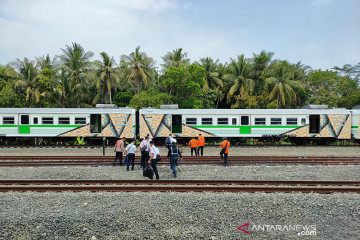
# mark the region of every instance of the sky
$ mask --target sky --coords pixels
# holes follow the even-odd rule
[[[121,55],[128,55],[137,47],[155,60],[158,67],[162,62],[162,55],[182,47],[192,61],[197,61],[203,57],[211,57],[225,63],[241,54],[249,58],[263,50],[275,53],[274,59],[287,60],[292,63],[300,62],[315,69],[330,70],[333,66],[354,65],[360,62],[360,0],[199,0],[53,0],[0,0],[0,64],[5,65],[14,60],[27,58],[32,59],[48,54],[52,57],[62,54],[60,49],[75,42],[81,44],[85,50],[94,52],[93,60],[101,59],[99,53],[104,51],[115,58],[118,63]]]

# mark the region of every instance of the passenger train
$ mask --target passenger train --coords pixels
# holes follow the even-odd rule
[[[307,105],[300,109],[178,109],[176,105],[162,105],[160,109],[150,108],[145,108],[138,111],[132,108],[119,108],[113,105],[99,104],[94,108],[0,108],[0,138],[4,139],[24,137],[49,138],[63,138],[61,140],[77,137],[83,137],[89,139],[115,139],[120,137],[133,138],[137,136],[142,139],[148,134],[155,140],[160,140],[172,134],[178,138],[186,140],[191,137],[196,137],[200,134],[207,138],[214,138],[229,137],[234,141],[250,138],[265,139],[271,138],[276,140],[287,137],[290,141],[299,144],[305,144],[311,140],[326,144],[339,139],[353,140],[360,143],[359,129],[360,121],[359,117],[360,107],[350,110],[338,108],[330,109],[323,105]]]

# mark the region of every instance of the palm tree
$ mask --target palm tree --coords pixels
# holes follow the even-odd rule
[[[266,90],[270,87],[272,88],[269,94],[269,101],[277,100],[278,107],[288,107],[292,104],[296,104],[298,101],[298,96],[296,92],[297,89],[303,89],[304,87],[302,82],[298,80],[295,80],[294,76],[295,76],[294,66],[292,66],[286,61],[280,61],[275,64],[274,67],[273,77],[266,78],[265,82]]]
[[[70,73],[69,90],[74,94],[73,97],[76,102],[78,107],[80,107],[80,102],[85,92],[84,77],[86,73],[90,68],[91,64],[90,59],[93,55],[92,51],[85,52],[84,48],[79,44],[73,42],[71,46],[66,45],[66,49],[61,49],[63,53],[61,56],[59,56],[64,68]]]
[[[130,53],[130,56],[124,55],[121,56],[120,68],[122,71],[122,75],[127,82],[133,86],[137,88],[137,93],[139,93],[143,84],[144,87],[148,87],[153,80],[156,74],[155,67],[155,63],[152,58],[148,57],[144,52],[139,51],[140,47],[138,46],[135,50],[135,52]]]
[[[263,88],[265,80],[268,74],[268,68],[271,64],[272,62],[272,58],[274,54],[273,52],[267,52],[263,50],[258,54],[253,53],[253,65],[252,63],[253,68],[252,77],[256,83],[256,87],[255,92],[260,95]]]
[[[219,60],[217,60],[214,62],[212,58],[207,57],[205,58],[201,58],[198,64],[206,70],[205,83],[203,87],[203,90],[208,91],[206,90],[213,89],[217,89],[218,86],[222,87],[224,86],[223,81],[219,78],[219,74],[218,69]]]
[[[103,52],[100,53],[100,54],[102,58],[102,61],[96,61],[95,64],[97,68],[96,73],[96,88],[99,90],[92,103],[96,103],[101,97],[101,95],[105,95],[107,93],[109,97],[109,103],[112,104],[112,91],[117,92],[118,84],[119,86],[120,82],[118,75],[118,70],[113,67],[116,65],[115,61],[113,57],[110,58],[107,53]]]
[[[164,64],[160,64],[162,65],[164,71],[170,67],[175,67],[188,66],[190,63],[190,59],[187,58],[187,53],[182,51],[184,50],[181,48],[177,49],[176,49],[171,52],[169,52],[163,57],[162,58],[164,62]]]
[[[231,82],[232,86],[231,86],[227,95],[228,101],[237,93],[241,96],[242,96],[246,93],[252,93],[254,89],[255,85],[255,84],[254,80],[250,78],[251,67],[249,59],[245,59],[244,54],[243,54],[239,56],[238,55],[237,60],[231,59],[231,60],[230,64],[229,64],[225,74],[223,77],[223,79]]]
[[[39,71],[35,62],[35,61],[31,60],[31,62],[28,58],[24,58],[23,62],[19,59],[18,59],[14,62],[10,63],[18,72],[15,77],[15,87],[24,88],[26,92],[26,101],[32,100],[34,97],[37,104],[40,100],[40,96],[44,96],[44,93],[41,93],[37,87],[37,83],[39,78]]]

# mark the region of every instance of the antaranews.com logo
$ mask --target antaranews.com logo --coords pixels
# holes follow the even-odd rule
[[[247,234],[250,234],[250,230],[251,232],[258,231],[295,231],[297,235],[302,236],[315,236],[316,234],[316,225],[269,225],[265,224],[255,225],[255,224],[249,227],[250,223],[250,222],[247,223],[242,225],[238,227],[239,230]]]

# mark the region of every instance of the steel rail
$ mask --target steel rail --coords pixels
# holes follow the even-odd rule
[[[114,192],[167,192],[171,191],[176,192],[264,192],[268,193],[281,192],[291,192],[314,193],[332,193],[336,192],[347,193],[360,193],[360,188],[356,187],[357,188],[323,187],[295,187],[291,186],[283,187],[271,187],[267,186],[255,187],[233,186],[176,186],[172,185],[162,186],[150,186],[134,185],[130,186],[126,185],[122,185],[118,186],[0,186],[0,192],[17,191],[23,192],[27,191],[46,192],[53,192],[72,191],[76,192],[87,191],[97,192],[101,191]]]
[[[39,180],[0,180],[0,185],[87,185],[91,184],[106,185],[112,184],[115,185],[292,185],[315,186],[319,185],[324,186],[360,186],[360,181],[325,181],[293,180],[289,181],[273,180],[152,180],[101,180],[91,179],[77,180],[79,179],[73,180],[52,180],[54,179],[46,180],[47,179]]]

